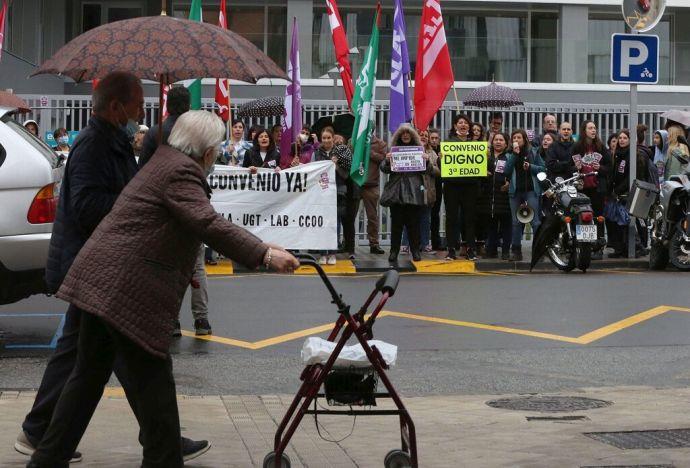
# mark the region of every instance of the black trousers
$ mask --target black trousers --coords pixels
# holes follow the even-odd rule
[[[431,220],[430,224],[431,238],[431,242],[433,250],[441,250],[442,244],[440,234],[440,213],[443,197],[443,181],[439,178],[435,178],[436,196],[436,200],[431,209]]]
[[[461,185],[457,184],[444,183],[444,192],[446,211],[446,235],[448,247],[453,249],[457,245],[459,233],[458,230],[458,209],[460,208],[462,212],[463,222],[463,232],[464,236],[463,240],[467,242],[468,248],[476,249],[476,237],[475,232],[477,220],[477,214],[476,207],[479,194],[479,184],[474,184],[470,183]]]
[[[489,218],[488,234],[486,244],[486,252],[492,254],[496,254],[499,240],[501,241],[501,248],[503,253],[509,252],[512,239],[512,216],[510,212],[502,214],[496,214],[492,217]]]
[[[583,193],[589,197],[592,205],[593,214],[596,217],[604,215],[605,194],[599,192],[597,188],[583,189]],[[595,250],[603,249],[605,246],[604,242],[605,236],[604,229],[604,225],[597,222],[597,236],[601,243],[596,246]]]
[[[46,367],[32,408],[25,418],[22,427],[34,447],[38,446],[43,438],[53,416],[54,411],[61,393],[76,364],[82,311],[71,304],[66,311],[62,334],[57,343],[56,348]],[[125,383],[129,379],[126,367],[120,358],[115,360],[114,373],[123,386],[129,388]],[[134,396],[125,391],[131,407],[135,408]],[[140,441],[143,445],[142,437],[140,433]]]
[[[183,467],[178,410],[171,358],[162,359],[147,352],[94,315],[82,311],[76,363],[57,402],[51,422],[32,458],[33,462],[42,467],[67,468],[72,454],[76,449],[102,396],[105,387],[112,373],[115,360],[120,359],[127,368],[129,379],[121,382],[127,394],[135,398],[129,400],[140,426],[140,436],[143,446],[142,468]]]
[[[399,253],[403,229],[405,227],[407,231],[411,252],[420,252],[420,219],[424,207],[415,205],[400,205],[396,204],[390,206],[391,222],[391,252]]]
[[[355,252],[355,242],[356,230],[355,225],[360,203],[360,197],[352,197],[348,194],[345,199],[345,212],[342,220],[343,232],[343,241],[344,239],[343,247],[344,251],[351,254]]]

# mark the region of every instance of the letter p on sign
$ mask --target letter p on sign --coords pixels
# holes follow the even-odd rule
[[[650,35],[620,34],[614,34],[612,38],[611,71],[611,80],[616,83],[641,84],[654,84],[658,82],[659,42],[658,36]]]

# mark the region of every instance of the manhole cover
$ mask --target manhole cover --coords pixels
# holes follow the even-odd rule
[[[518,397],[493,400],[486,403],[489,406],[496,408],[525,411],[546,412],[568,412],[592,409],[606,407],[612,405],[612,402],[601,400],[582,397],[558,396],[526,396],[522,397]]]
[[[621,449],[659,449],[682,448],[690,447],[690,429],[659,430],[637,431],[603,432],[584,433],[584,435],[598,441],[612,445]]]

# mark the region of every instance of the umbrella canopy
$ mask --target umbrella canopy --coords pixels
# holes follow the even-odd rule
[[[355,118],[353,114],[348,113],[344,114],[338,114],[319,118],[312,128],[312,132],[319,136],[324,127],[331,126],[334,128],[335,133],[345,136],[345,138],[349,140],[352,135]]]
[[[690,112],[686,111],[676,110],[670,110],[660,115],[670,121],[676,122],[684,126],[690,126]]]
[[[478,88],[472,91],[464,101],[464,105],[468,106],[498,108],[517,106],[525,104],[520,98],[516,91],[506,86],[497,85],[494,81],[489,85]]]
[[[282,116],[285,110],[283,96],[273,96],[256,99],[243,104],[238,107],[237,116],[241,118],[254,118],[269,117]]]
[[[0,107],[6,107],[16,109],[21,113],[26,113],[32,111],[28,103],[14,94],[4,91],[0,91]]]
[[[261,78],[271,77],[287,79],[286,73],[254,45],[239,35],[211,24],[161,15],[150,17],[142,17],[110,23],[90,30],[74,39],[62,47],[36,71],[31,76],[42,74],[56,74],[68,76],[78,82],[102,78],[109,73],[118,70],[128,71],[139,77],[168,84],[178,81],[203,77],[216,78],[227,78],[254,83]]]

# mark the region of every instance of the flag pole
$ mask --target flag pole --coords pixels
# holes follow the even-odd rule
[[[456,110],[459,115],[460,112],[460,108],[459,101],[457,93],[455,81],[453,81],[453,89],[456,105]]]

